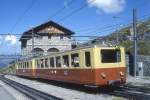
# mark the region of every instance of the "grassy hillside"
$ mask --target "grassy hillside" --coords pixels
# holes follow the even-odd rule
[[[140,40],[141,41],[138,41],[137,46],[138,50],[137,48],[138,51],[138,54],[145,55],[150,55],[150,41],[148,41]],[[119,44],[122,46],[124,46],[126,51],[132,52],[133,50],[133,41],[123,41]]]
[[[138,40],[137,44],[138,50],[138,54],[146,55],[150,55],[150,37],[145,38],[145,33],[148,33],[150,36],[150,19],[147,20],[139,23],[138,22],[137,29],[137,34]],[[108,36],[110,38],[108,39],[115,40],[116,40],[117,33],[119,37],[119,43],[120,45],[125,47],[126,51],[132,52],[133,50],[133,41],[129,40],[128,37],[131,37],[131,33],[130,31],[132,26],[127,26],[129,27],[126,27],[118,31],[118,33],[115,32]]]

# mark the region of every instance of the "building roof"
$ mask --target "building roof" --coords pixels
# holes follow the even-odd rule
[[[74,33],[74,32],[56,23],[52,21],[49,21],[33,28],[28,30],[29,31],[24,32],[20,39],[20,41],[23,40],[27,40],[31,38],[32,38],[32,34],[31,36],[33,29],[35,34],[37,34],[39,31],[51,26],[52,26],[65,33],[63,34],[66,35],[73,35]]]

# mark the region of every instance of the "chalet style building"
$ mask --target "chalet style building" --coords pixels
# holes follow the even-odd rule
[[[52,21],[48,21],[50,22],[47,22],[31,29],[23,33],[23,34],[20,39],[21,43],[21,47],[22,53],[23,55],[27,55],[33,53],[33,52],[37,54],[45,54],[53,52],[57,52],[61,51],[70,50],[72,48],[71,35],[72,35],[75,33],[70,30]],[[33,37],[35,38],[32,38]],[[33,44],[35,45],[32,45]]]

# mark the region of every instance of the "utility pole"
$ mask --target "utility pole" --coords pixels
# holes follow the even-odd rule
[[[34,57],[34,28],[32,28],[32,57]]]
[[[133,35],[134,42],[133,40],[134,44],[133,42],[134,46],[133,44],[134,48],[134,75],[136,78],[136,73],[137,69],[136,71],[137,67],[136,69],[137,65],[137,12],[135,8],[133,10],[133,27],[134,37]]]

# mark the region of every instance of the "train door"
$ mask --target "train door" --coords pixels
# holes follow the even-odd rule
[[[89,83],[91,83],[94,78],[94,74],[92,70],[92,66],[91,55],[92,57],[90,50],[87,50],[83,52],[83,63],[84,69],[82,73],[84,74],[82,75],[83,77],[84,82]]]

